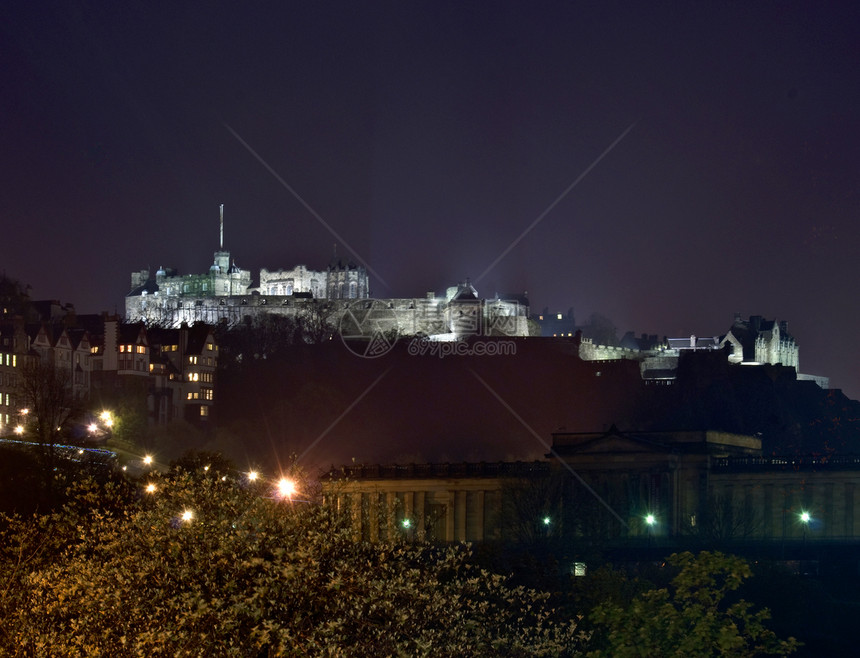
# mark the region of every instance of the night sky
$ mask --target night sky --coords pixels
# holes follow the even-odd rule
[[[859,3],[737,2],[321,2],[251,3],[211,2],[6,2],[0,12],[0,143],[0,268],[32,287],[32,297],[74,303],[79,312],[122,311],[131,270],[171,265],[183,273],[207,271],[218,243],[218,205],[225,204],[225,245],[242,268],[325,267],[336,242],[340,253],[371,266],[373,296],[418,297],[470,277],[481,295],[527,290],[534,311],[573,309],[580,323],[595,311],[612,319],[620,332],[709,336],[727,332],[735,312],[784,319],[800,344],[801,371],[828,376],[851,397],[860,397],[858,273],[856,257],[860,235],[860,12]]]

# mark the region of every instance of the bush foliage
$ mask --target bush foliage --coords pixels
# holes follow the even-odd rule
[[[546,595],[508,584],[504,578],[472,566],[468,547],[403,543],[371,544],[354,540],[348,521],[332,505],[276,500],[266,484],[244,482],[214,473],[204,479],[181,472],[135,486],[122,481],[100,486],[90,483],[77,486],[63,511],[29,519],[6,519],[0,541],[0,642],[11,655],[32,656],[357,656],[380,655],[403,656],[558,656],[580,654],[586,638],[573,619],[560,617],[547,602]]]
[[[668,564],[677,570],[669,588],[658,588],[639,593],[628,606],[609,601],[596,607],[591,616],[597,633],[595,644],[601,647],[587,653],[595,658],[654,657],[723,656],[746,657],[765,655],[790,655],[799,645],[793,638],[781,641],[765,624],[771,615],[765,609],[753,611],[750,603],[742,599],[731,601],[728,595],[736,590],[752,573],[748,563],[739,557],[704,551],[697,555],[687,552],[674,554],[668,558]]]

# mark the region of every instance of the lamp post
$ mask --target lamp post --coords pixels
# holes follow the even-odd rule
[[[656,524],[656,517],[651,512],[645,516],[645,522],[647,527],[648,537],[648,552],[650,557],[651,546],[654,527]]]
[[[799,519],[802,525],[802,546],[801,555],[803,558],[806,554],[806,539],[807,529],[812,519],[811,514],[807,511],[802,511],[799,516]]]

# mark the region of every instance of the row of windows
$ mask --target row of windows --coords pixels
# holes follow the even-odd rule
[[[186,400],[199,400],[199,399],[211,401],[214,399],[214,394],[213,389],[209,388],[202,388],[200,392],[188,392]]]
[[[143,345],[120,345],[119,348],[120,353],[130,353],[135,352],[139,354],[146,354],[146,347]]]
[[[6,354],[0,354],[0,366],[4,365],[5,360],[5,366],[17,367],[17,355],[8,353]]]
[[[195,382],[200,381],[206,383],[211,383],[214,378],[213,373],[209,372],[204,372],[200,373],[196,372],[188,372],[188,381]]]

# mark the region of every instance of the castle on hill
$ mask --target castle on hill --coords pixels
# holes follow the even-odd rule
[[[149,270],[134,271],[131,276],[131,289],[125,299],[126,321],[174,328],[199,322],[233,325],[250,322],[265,314],[295,317],[305,313],[322,314],[333,326],[343,328],[344,318],[348,321],[349,336],[370,337],[380,333],[395,332],[399,335],[424,335],[442,340],[475,335],[528,336],[528,303],[524,295],[497,296],[493,299],[481,299],[468,280],[448,289],[443,296],[428,291],[422,298],[371,298],[367,268],[335,255],[324,270],[314,270],[302,265],[275,271],[262,268],[255,283],[251,271],[238,267],[223,243],[223,209],[222,205],[220,243],[208,272],[182,275],[171,268],[160,267],[152,277]]]

